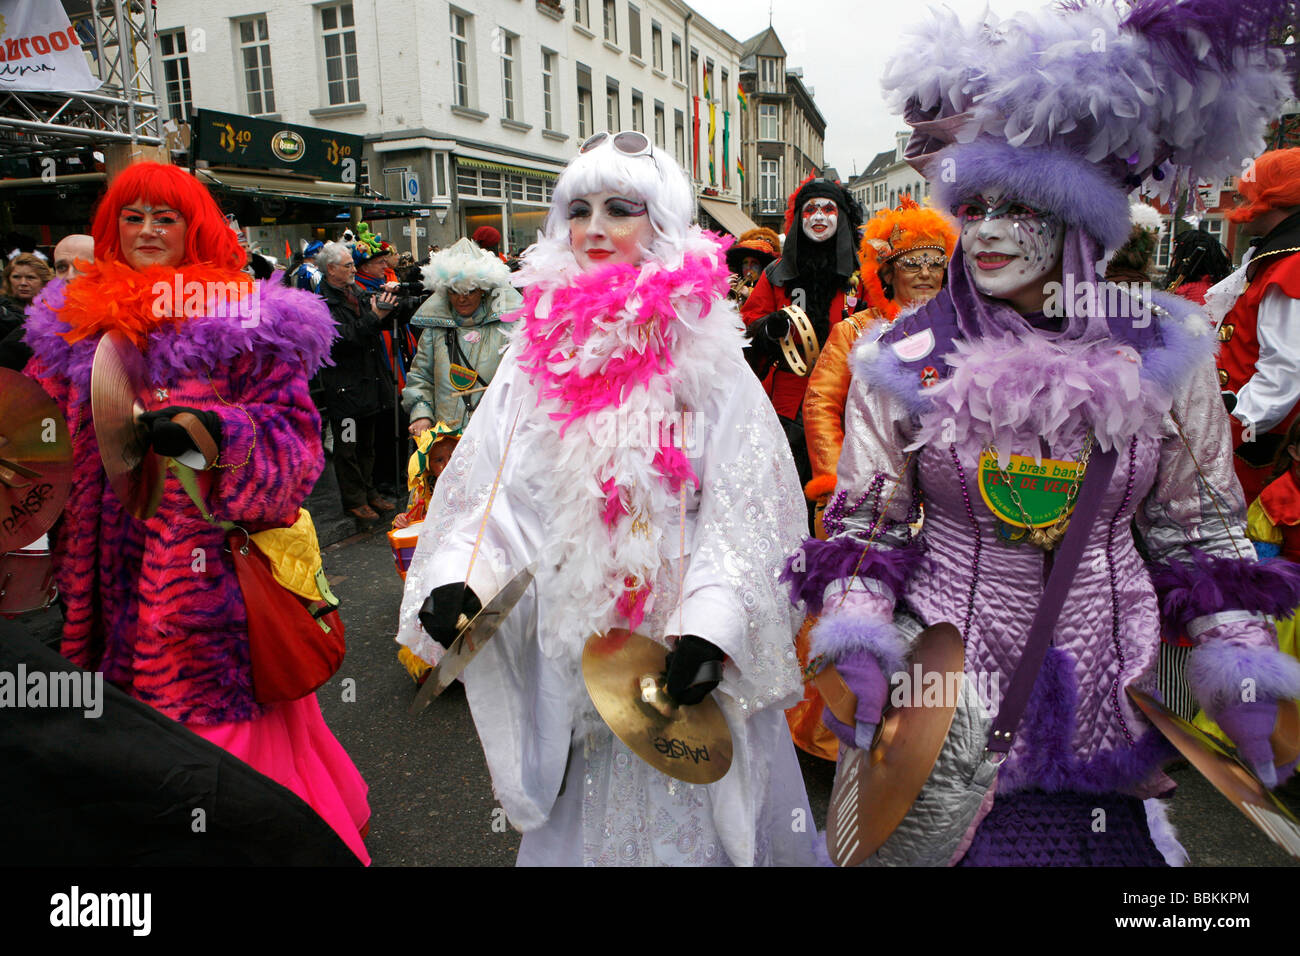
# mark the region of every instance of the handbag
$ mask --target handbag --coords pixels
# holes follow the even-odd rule
[[[1009,752],[1083,552],[1086,542],[1115,467],[1118,455],[1114,449],[1094,455],[1079,492],[1068,529],[1058,549],[1023,649],[995,719],[989,716],[972,681],[963,679],[951,726],[933,770],[905,818],[876,852],[863,861],[864,866],[944,866],[952,862],[996,779],[997,772]],[[906,637],[912,637],[921,627],[913,618],[896,615],[896,620]],[[841,766],[846,758],[841,747]]]
[[[288,528],[274,528],[252,533],[232,522],[215,520],[204,505],[193,470],[173,460],[169,464],[206,521],[227,531],[227,542],[246,610],[253,693],[256,701],[265,704],[297,700],[314,692],[337,672],[345,655],[344,627],[337,610],[340,603],[330,590],[322,568],[318,542],[309,512],[300,508],[297,520]]]

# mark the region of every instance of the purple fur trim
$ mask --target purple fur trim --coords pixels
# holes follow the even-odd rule
[[[326,364],[337,329],[323,300],[311,293],[264,281],[258,283],[260,298],[255,311],[248,311],[248,317],[204,315],[162,329],[151,336],[145,355],[149,372],[158,381],[214,369],[247,352],[255,355],[257,371],[281,363],[302,367],[309,376]],[[55,311],[64,305],[63,282],[51,282],[31,305],[24,338],[49,373],[87,387],[97,339],[84,339],[69,345],[61,334],[69,329]]]
[[[999,775],[999,791],[1005,793],[1020,789],[1037,788],[1048,791],[1107,792],[1129,792],[1174,751],[1158,730],[1151,728],[1133,745],[1122,744],[1115,749],[1103,751],[1086,761],[1080,759],[1072,745],[1076,730],[1078,688],[1074,659],[1061,648],[1049,648],[1017,731],[1026,745],[1023,756],[1007,766]]]
[[[1300,698],[1300,661],[1272,647],[1246,647],[1219,640],[1196,647],[1188,657],[1186,671],[1188,683],[1197,699],[1212,715],[1231,703],[1241,701],[1244,680],[1254,681],[1256,700]]]
[[[1144,808],[1151,838],[1168,865],[1172,867],[1182,867],[1188,860],[1188,855],[1178,840],[1176,830],[1169,819],[1169,808],[1165,802],[1152,798],[1144,801]]]
[[[803,603],[811,615],[821,614],[825,591],[832,583],[852,577],[857,566],[857,577],[863,580],[877,579],[897,596],[923,556],[918,545],[895,549],[870,547],[863,556],[863,546],[850,539],[821,540],[810,537],[788,560],[779,580],[790,585],[792,603]]]
[[[1259,562],[1211,555],[1196,549],[1190,549],[1190,562],[1186,564],[1173,559],[1166,565],[1152,568],[1152,581],[1159,596],[1166,628],[1184,631],[1191,621],[1202,616],[1230,610],[1256,611],[1276,617],[1289,617],[1300,602],[1300,565],[1282,561]]]
[[[1131,229],[1126,192],[1109,175],[1078,153],[1062,147],[1015,147],[983,136],[972,143],[950,145],[938,154],[936,167],[952,171],[953,176],[934,178],[935,206],[946,209],[986,189],[996,189],[1004,195],[1014,196],[1056,214],[1068,225],[1084,229],[1106,248],[1116,248],[1126,240]]]
[[[850,363],[854,376],[860,377],[874,387],[884,388],[899,398],[913,415],[918,415],[933,407],[916,371],[900,362],[892,349],[883,347],[878,341],[869,341],[855,348],[851,355]]]
[[[837,661],[855,652],[867,651],[877,659],[883,674],[890,675],[904,670],[910,646],[890,620],[866,619],[858,614],[846,612],[825,615],[810,631],[810,652],[813,657],[822,656],[832,661]]]

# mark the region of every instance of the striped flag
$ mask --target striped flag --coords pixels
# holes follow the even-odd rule
[[[738,157],[737,162],[737,172],[743,184],[745,178],[745,168],[742,161]]]
[[[743,89],[738,86],[737,93],[742,110],[747,110],[748,106],[748,100]]]

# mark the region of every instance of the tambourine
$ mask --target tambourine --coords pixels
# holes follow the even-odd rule
[[[789,318],[790,327],[787,333],[779,341],[782,354],[789,369],[798,377],[807,377],[815,365],[820,352],[820,346],[811,321],[803,310],[797,306],[791,305],[780,310]],[[798,344],[794,341],[797,334]]]

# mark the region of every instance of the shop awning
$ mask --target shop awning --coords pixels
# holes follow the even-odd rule
[[[700,206],[731,234],[738,237],[745,232],[758,227],[742,210],[739,205],[710,198],[699,198]]]
[[[357,194],[352,184],[262,175],[226,170],[197,169],[196,174],[203,182],[229,193],[259,200],[274,199],[301,204],[333,206],[342,210],[352,206],[361,206],[368,218],[380,213],[380,218],[416,217],[426,215],[427,211],[436,207],[430,204],[371,198]]]
[[[456,156],[457,165],[478,169],[497,171],[549,180],[554,180],[558,178],[558,173],[539,169],[522,167],[486,160]]]

